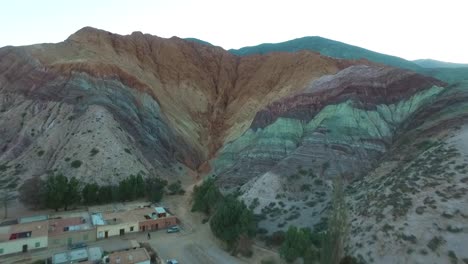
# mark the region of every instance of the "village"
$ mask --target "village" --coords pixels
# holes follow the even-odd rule
[[[260,263],[261,259],[272,258],[278,259],[277,253],[254,245],[254,256],[249,258],[239,256],[235,257],[225,250],[219,240],[212,234],[209,224],[204,223],[205,215],[191,211],[191,195],[183,196],[166,196],[161,203],[155,204],[144,201],[105,204],[96,206],[82,207],[73,210],[56,212],[52,210],[42,211],[33,211],[27,210],[14,214],[22,217],[10,218],[0,223],[0,263],[82,263],[165,264],[188,263],[196,264],[227,263],[239,264],[246,263]]]
[[[155,235],[178,233],[180,229],[177,217],[169,212],[167,208],[143,203],[135,203],[131,204],[115,204],[89,207],[87,211],[80,211],[60,212],[48,215],[34,215],[5,221],[0,224],[0,257],[3,263],[21,263],[28,262],[61,264],[66,263],[135,263],[139,264],[160,263],[177,263],[177,260],[162,260],[148,242]]]

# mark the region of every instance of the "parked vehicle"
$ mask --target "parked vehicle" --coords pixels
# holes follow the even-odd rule
[[[167,233],[172,233],[179,232],[180,230],[179,226],[172,226],[171,228],[170,226],[167,230]]]
[[[169,259],[171,260],[167,260],[166,263],[167,264],[178,264],[179,262],[178,261],[174,259]]]

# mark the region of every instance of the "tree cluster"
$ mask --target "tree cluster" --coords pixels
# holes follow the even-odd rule
[[[322,241],[323,246],[321,259],[323,264],[335,264],[340,262],[344,255],[344,246],[348,233],[348,222],[346,204],[343,183],[341,177],[336,177],[334,181],[332,200],[332,208],[328,220],[328,228],[324,236],[323,243]]]
[[[297,258],[302,257],[305,263],[316,263],[319,259],[319,254],[321,235],[316,233],[312,233],[309,228],[298,228],[294,226],[290,226],[287,232],[286,232],[284,240],[280,248],[280,256],[289,262],[294,262]]]
[[[205,180],[200,186],[194,186],[193,198],[192,211],[197,211],[202,212],[210,216],[214,212],[218,205],[223,199],[223,196],[215,184],[214,179],[210,179]]]
[[[194,188],[192,211],[199,211],[211,216],[210,227],[214,235],[225,242],[230,250],[234,251],[238,250],[243,251],[248,251],[250,247],[248,242],[251,237],[255,235],[256,226],[256,222],[253,214],[242,201],[237,200],[234,195],[223,196],[216,186],[213,179],[207,179],[201,185]]]
[[[334,187],[332,199],[332,208],[328,219],[327,228],[324,232],[318,233],[312,233],[310,229],[304,228],[299,229],[293,226],[290,226],[284,237],[280,250],[280,256],[288,262],[292,262],[299,258],[303,258],[303,263],[308,264],[318,263],[325,264],[353,264],[358,263],[355,257],[345,256],[344,251],[344,246],[348,233],[347,213],[342,180],[338,176],[334,182]]]
[[[158,202],[162,199],[167,182],[157,177],[150,177],[143,179],[142,175],[131,175],[127,178],[120,181],[118,185],[105,185],[101,186],[95,183],[88,183],[84,184],[74,177],[68,178],[62,174],[50,174],[44,180],[38,177],[34,177],[26,181],[19,189],[20,199],[23,203],[36,209],[41,208],[49,208],[57,210],[61,208],[67,210],[70,206],[102,204],[120,201],[130,201],[142,198],[146,198],[152,202]]]
[[[214,235],[220,239],[226,242],[229,248],[233,249],[238,241],[241,235],[245,235],[248,237],[255,235],[256,225],[253,214],[246,206],[243,202],[238,200],[232,196],[227,196],[219,205],[210,222],[210,227]]]

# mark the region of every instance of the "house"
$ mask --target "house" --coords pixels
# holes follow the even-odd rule
[[[87,213],[82,216],[73,217],[67,218],[61,218],[49,219],[49,227],[48,231],[49,239],[49,247],[70,246],[74,244],[83,242],[85,243],[93,241],[96,241],[96,229],[92,224],[88,214]]]
[[[22,252],[27,252],[31,250],[43,249],[48,247],[48,220],[40,220],[44,218],[38,218],[33,220],[29,219],[19,219],[17,224],[8,225],[0,227],[0,256],[10,254]],[[40,221],[33,221],[38,220]]]
[[[91,219],[93,224],[96,228],[97,235],[97,239],[107,238],[113,236],[121,236],[127,233],[131,233],[138,232],[138,222],[132,211],[124,211],[122,212],[100,213],[95,213],[91,214]]]
[[[55,254],[52,257],[52,264],[79,263],[77,262],[83,263],[87,262],[88,263],[100,263],[102,256],[103,252],[100,247],[91,247],[89,248],[84,248],[72,250]]]
[[[132,211],[137,220],[139,224],[139,231],[143,232],[146,231],[153,231],[166,228],[177,224],[177,219],[175,216],[171,215],[162,207],[157,207],[153,208],[146,208],[136,209]]]
[[[150,256],[146,249],[144,248],[138,248],[136,249],[114,252],[105,257],[105,262],[113,264],[117,263],[122,264],[149,264],[151,263]]]

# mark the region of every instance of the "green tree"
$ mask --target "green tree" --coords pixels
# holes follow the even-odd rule
[[[284,236],[284,240],[280,248],[280,256],[288,262],[292,262],[299,258],[303,258],[303,263],[307,264],[311,264],[318,263],[319,259],[321,243],[321,234],[317,233],[313,233],[309,228],[298,228],[294,226],[290,226],[288,230]]]
[[[199,186],[195,186],[193,194],[193,198],[192,211],[198,211],[203,212],[209,215],[214,212],[217,206],[223,199],[222,195],[216,186],[214,180],[210,178],[206,180]]]
[[[227,196],[218,207],[210,222],[210,226],[212,231],[215,236],[227,243],[229,249],[234,249],[240,236],[243,235],[250,237],[255,234],[256,224],[252,212],[246,207],[244,203],[231,196]]]
[[[286,232],[285,239],[281,246],[280,251],[280,256],[286,260],[286,261],[291,262],[295,261],[299,257],[304,257],[307,250],[311,247],[312,243],[312,235],[310,229],[303,228],[299,229],[294,226],[290,226]]]
[[[59,174],[55,175],[51,174],[46,178],[45,185],[45,203],[48,208],[52,208],[56,211],[64,205],[65,196],[67,191],[68,180],[63,174]]]
[[[168,182],[157,177],[147,177],[145,181],[145,192],[147,199],[151,201],[152,202],[159,202],[162,198],[164,193],[164,189]]]
[[[68,206],[79,204],[81,199],[80,192],[80,184],[79,180],[75,177],[71,177],[68,181],[63,203],[64,205],[64,211],[68,210]]]
[[[321,263],[324,264],[338,264],[343,257],[345,240],[348,234],[348,224],[346,206],[343,183],[341,177],[336,177],[334,181],[334,188],[332,198],[332,207],[328,221],[328,229],[325,234],[322,244]]]
[[[184,190],[182,189],[181,182],[179,181],[172,183],[168,186],[169,194],[173,195],[178,194],[183,194]]]
[[[43,208],[45,205],[45,182],[38,176],[34,176],[23,183],[19,189],[19,200],[24,204],[35,209]]]
[[[8,217],[8,207],[11,202],[12,201],[16,199],[17,197],[14,193],[12,189],[8,188],[0,190],[0,194],[1,206],[3,207],[4,211],[4,219]]]
[[[144,193],[145,187],[145,182],[142,175],[140,173],[136,176],[135,181],[136,188],[135,186],[136,192],[136,194],[137,198],[141,198],[145,197],[145,191]]]
[[[95,183],[87,183],[83,188],[81,194],[82,192],[83,203],[86,205],[91,205],[99,202],[99,191],[100,187]]]
[[[98,193],[99,195],[97,201],[97,203],[103,204],[104,203],[110,203],[114,201],[115,201],[114,193],[117,191],[113,191],[117,189],[117,188],[118,187],[109,185],[107,186],[100,186],[99,189]]]

